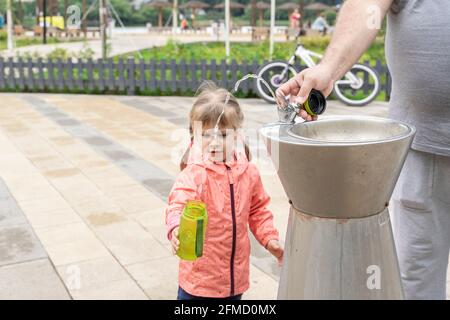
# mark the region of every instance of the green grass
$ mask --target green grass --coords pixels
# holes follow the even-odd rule
[[[168,61],[173,59],[177,61],[184,60],[210,60],[214,59],[218,61],[226,59],[224,42],[217,42],[181,44],[174,41],[169,41],[165,46],[143,50],[139,51],[144,59],[166,60]],[[243,43],[231,43],[231,57],[239,63],[245,60],[262,62],[269,59],[269,46],[268,42],[261,42]],[[361,61],[369,60],[372,63],[378,60],[385,64],[384,51],[384,40],[381,38],[376,40],[370,48],[361,56]],[[324,52],[330,41],[330,37],[302,37],[301,40],[303,45],[308,49],[320,53]],[[275,43],[274,48],[274,59],[286,60],[292,55],[296,45],[294,41],[280,43]],[[138,59],[139,57],[138,52],[134,52],[119,57],[126,58],[132,56]]]
[[[14,37],[14,47],[24,47],[26,46],[42,44],[43,42],[42,37],[28,37],[22,36],[20,37]],[[51,37],[47,37],[47,44],[51,44],[67,42],[83,41],[83,39],[79,38],[72,38],[62,39]],[[6,32],[2,31],[4,32],[0,32],[0,50],[8,49],[7,48],[7,39]]]

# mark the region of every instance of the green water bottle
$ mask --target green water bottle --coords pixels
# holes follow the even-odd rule
[[[309,115],[313,116],[322,114],[325,111],[326,107],[326,100],[323,94],[319,91],[315,89],[312,89],[308,98],[302,106]]]
[[[207,217],[206,204],[201,201],[193,200],[195,201],[188,201],[183,210],[181,217],[179,231],[179,248],[176,254],[182,259],[192,261],[202,256],[203,252],[203,247],[207,223]]]
[[[278,106],[278,113],[280,121],[286,123],[295,123],[295,119],[299,113],[301,109],[304,109],[308,114],[312,116],[316,116],[321,114],[325,111],[326,107],[326,100],[323,94],[319,90],[312,89],[308,98],[303,104],[299,104],[294,102],[290,102],[288,97],[283,97],[286,104],[282,107]]]

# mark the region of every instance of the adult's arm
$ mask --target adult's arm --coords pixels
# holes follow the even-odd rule
[[[394,0],[346,0],[343,5],[338,16],[335,29],[330,43],[320,63],[315,66],[304,70],[280,87],[277,91],[277,95],[290,96],[298,103],[304,103],[309,95],[312,88],[319,90],[327,97],[331,92],[335,81],[340,79],[353,65],[367,49],[375,38],[382,21],[393,1]],[[308,121],[317,119],[312,117],[302,110],[300,116]],[[379,18],[379,25],[375,22]]]

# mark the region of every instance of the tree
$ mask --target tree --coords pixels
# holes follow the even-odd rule
[[[251,3],[251,11],[252,9],[251,18],[251,26],[254,27],[256,26],[257,12],[256,6],[257,0],[252,0]]]

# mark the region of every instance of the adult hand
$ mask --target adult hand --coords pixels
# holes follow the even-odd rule
[[[171,244],[172,246],[172,252],[175,256],[179,248],[179,240],[178,235],[179,237],[178,230],[179,232],[179,227],[177,227],[172,230]]]
[[[317,65],[306,69],[301,72],[277,89],[276,96],[279,97],[283,97],[290,96],[290,100],[296,103],[303,104],[307,99],[312,88],[321,91],[324,95],[326,97],[332,92],[334,83],[332,76],[332,71],[327,66],[320,64]],[[317,116],[312,116],[302,109],[299,114],[304,120],[308,121],[317,120]],[[281,100],[279,103],[283,103]]]
[[[281,265],[283,260],[284,249],[282,248],[277,240],[270,240],[267,245],[266,248],[275,258],[277,258],[279,265]]]

